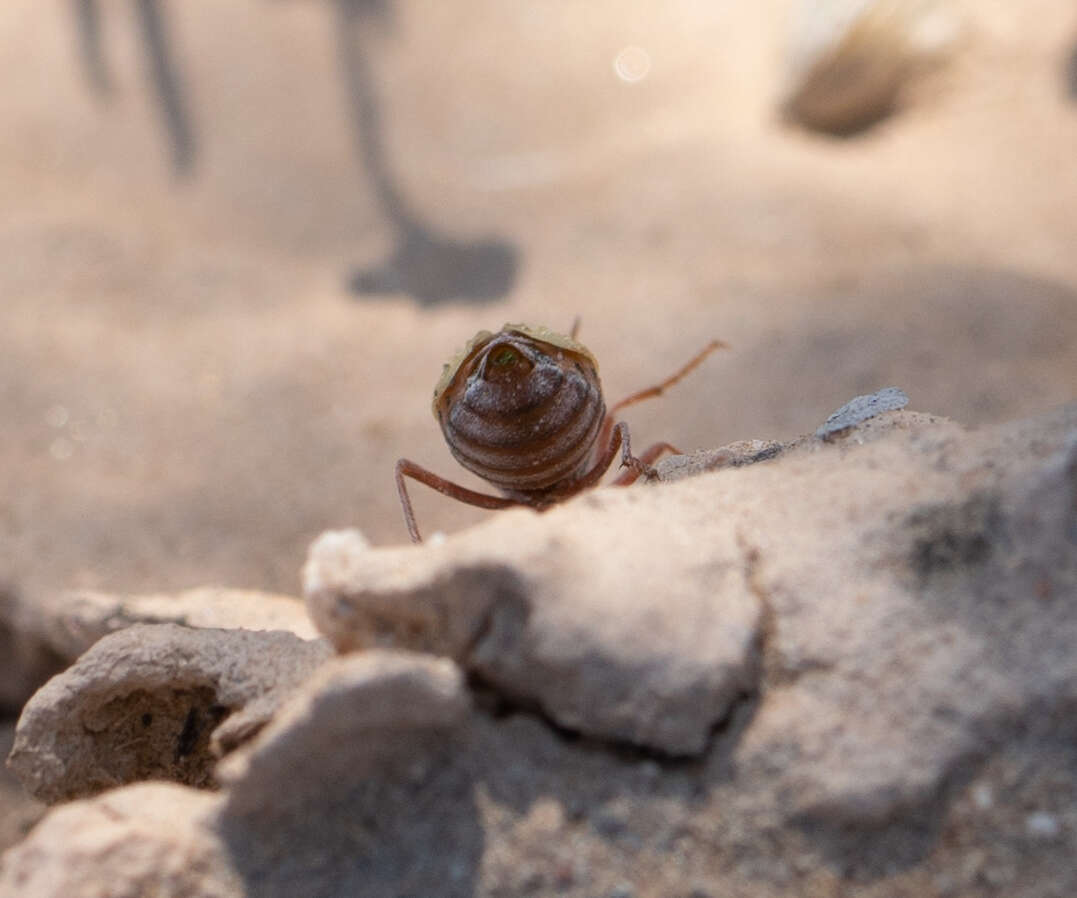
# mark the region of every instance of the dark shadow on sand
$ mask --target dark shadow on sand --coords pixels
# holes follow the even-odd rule
[[[516,281],[519,251],[510,243],[494,238],[463,242],[438,232],[423,222],[403,197],[387,163],[383,143],[384,122],[375,87],[375,76],[368,64],[364,46],[375,26],[384,24],[392,14],[387,0],[333,0],[339,61],[355,137],[357,158],[372,184],[380,211],[388,218],[396,236],[395,248],[381,264],[354,272],[349,280],[351,291],[359,296],[384,293],[406,293],[426,306],[452,300],[491,301],[506,296]]]
[[[178,177],[189,176],[193,170],[197,152],[197,144],[188,109],[188,103],[170,41],[167,21],[160,0],[134,0],[133,9],[141,45],[145,54],[148,77],[155,96],[170,153],[172,172]],[[97,0],[71,0],[81,69],[91,92],[101,99],[107,99],[114,93],[114,85],[108,68],[102,35],[101,10]]]

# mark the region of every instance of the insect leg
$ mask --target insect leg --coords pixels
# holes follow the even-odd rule
[[[620,448],[622,459],[622,467],[628,467],[634,475],[633,480],[641,475],[649,474],[652,470],[647,462],[631,454],[629,432],[627,422],[617,422],[611,429],[608,417],[602,428],[602,435],[609,434],[609,441],[591,469],[572,484],[570,495],[595,485],[609,468]]]
[[[395,478],[405,520],[412,542],[422,542],[417,526],[414,513],[404,480],[406,475],[449,497],[470,505],[488,509],[504,509],[521,504],[513,499],[479,493],[458,485],[439,476],[407,459],[399,459],[396,465]]]
[[[610,416],[625,407],[647,399],[659,396],[667,389],[677,383],[694,369],[711,353],[720,348],[728,348],[726,344],[717,340],[713,340],[684,366],[667,379],[658,384],[632,394],[613,405],[609,410]]]
[[[660,442],[651,446],[638,456],[638,461],[648,468],[661,456],[666,453],[675,454],[681,454],[680,450],[667,442]],[[629,469],[620,474],[612,483],[613,486],[624,486],[633,483],[642,474],[651,474],[652,470],[639,470],[634,467],[629,467]]]

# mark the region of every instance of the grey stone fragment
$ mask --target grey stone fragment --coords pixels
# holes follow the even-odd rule
[[[831,439],[863,422],[884,412],[902,409],[908,404],[908,396],[897,387],[888,387],[871,394],[858,396],[851,400],[829,416],[822,426],[816,430],[815,435],[823,439]]]
[[[211,785],[215,755],[248,737],[269,719],[279,702],[329,656],[328,647],[321,641],[303,641],[290,633],[235,630],[197,630],[167,624],[133,626],[101,639],[70,668],[42,687],[27,704],[19,721],[9,765],[32,795],[49,803],[88,795],[125,782],[149,778],[170,779],[197,785]]]

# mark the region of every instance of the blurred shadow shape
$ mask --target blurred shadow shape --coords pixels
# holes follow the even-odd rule
[[[351,292],[360,295],[394,292],[406,293],[423,304],[431,305],[450,300],[492,301],[505,296],[514,285],[518,269],[518,250],[510,243],[496,239],[462,242],[440,234],[422,222],[409,208],[390,173],[383,148],[381,112],[374,88],[374,79],[362,50],[363,36],[369,19],[387,20],[392,12],[388,0],[334,0],[339,58],[354,129],[358,157],[373,186],[378,205],[390,221],[397,236],[395,249],[382,264],[355,272],[348,281]]]
[[[421,226],[403,226],[393,254],[379,266],[356,271],[349,280],[349,287],[356,295],[395,292],[407,293],[424,304],[433,304],[454,299],[469,299],[475,301],[493,301],[506,295],[514,283],[518,267],[516,248],[509,243],[493,240],[460,243],[440,236]]]
[[[957,10],[938,0],[861,0],[852,11],[844,0],[803,0],[796,6],[789,59],[793,77],[781,112],[785,119],[808,129],[836,137],[854,137],[867,132],[901,110],[909,85],[924,75],[948,62],[956,51],[962,22]]]
[[[166,23],[158,0],[134,0],[134,10],[154,92],[158,101],[170,150],[172,170],[178,176],[186,176],[193,170],[196,154],[196,142],[186,107],[181,84],[170,48]],[[90,90],[101,98],[110,96],[114,89],[106,60],[102,35],[100,6],[96,0],[70,0],[75,22],[81,68]]]
[[[104,57],[101,38],[100,15],[97,0],[71,0],[75,17],[79,54],[82,70],[88,85],[92,92],[100,96],[108,96],[112,90],[112,84]]]
[[[193,168],[195,157],[195,141],[186,110],[179,80],[171,56],[167,34],[167,29],[158,0],[136,0],[135,7],[144,46],[147,52],[152,82],[159,101],[165,127],[171,150],[173,170],[178,175],[187,175]]]
[[[1077,102],[1077,42],[1075,42],[1065,61],[1064,80],[1064,87],[1066,95],[1070,101]]]

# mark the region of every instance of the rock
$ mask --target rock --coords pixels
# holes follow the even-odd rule
[[[810,0],[801,3],[794,25],[791,46],[792,84],[785,103],[786,115],[811,129],[837,134],[848,134],[863,130],[893,112],[909,82],[931,64],[936,64],[952,52],[960,27],[955,5],[938,0]]]
[[[905,411],[888,411],[823,440],[810,436],[789,442],[767,460],[651,486],[595,492],[545,513],[508,512],[436,546],[376,550],[352,532],[328,533],[313,547],[305,575],[316,620],[341,648],[365,650],[331,660],[301,685],[259,734],[219,764],[221,794],[178,814],[171,828],[137,824],[147,857],[173,837],[197,845],[222,894],[327,898],[343,894],[481,896],[529,893],[615,894],[629,886],[640,894],[950,894],[1065,895],[1077,892],[1077,766],[1072,749],[1077,730],[1077,413],[1077,404],[1038,419],[971,433],[944,419]],[[747,595],[757,607],[745,692],[716,721],[712,698],[723,631],[713,622]],[[45,839],[61,808],[0,862],[0,882],[11,892],[12,870],[66,883],[67,851],[90,833]],[[670,733],[688,734],[692,689],[697,689],[696,733],[715,727],[692,759],[669,757]],[[79,872],[85,882],[130,882],[127,858],[106,856]],[[171,888],[167,869],[146,890]],[[96,652],[137,627],[103,639]],[[625,745],[625,732],[650,739]]]
[[[222,762],[219,775],[226,789],[216,826],[250,894],[274,898],[295,894],[330,897],[340,895],[472,895],[483,843],[472,771],[475,747],[467,734],[470,704],[461,670],[449,660],[403,652],[376,650],[338,658],[321,669],[253,742]]]
[[[743,440],[715,449],[700,450],[689,454],[667,456],[659,461],[656,466],[657,478],[664,483],[728,467],[739,467],[776,458],[785,448],[780,442],[769,440]]]
[[[1047,682],[1067,683],[1077,672],[1066,648],[1077,635],[1067,603],[1054,602],[1023,623],[1030,610],[1025,600],[994,598],[991,637],[943,610],[953,590],[1016,596],[1072,588],[1071,459],[1072,408],[1042,424],[1034,439],[1019,427],[971,436],[949,423],[917,413],[889,412],[832,435],[833,445],[804,440],[785,447],[780,462],[718,472],[657,490],[606,491],[543,514],[514,512],[432,547],[378,550],[346,534],[328,534],[312,547],[304,576],[313,618],[340,649],[387,643],[450,655],[512,702],[533,702],[561,726],[601,738],[626,741],[671,753],[697,753],[737,696],[755,689],[754,641],[762,631],[767,696],[739,750],[743,762],[769,767],[786,758],[777,779],[786,786],[788,814],[875,827],[931,800],[959,764],[1024,703],[1040,702]],[[1014,663],[1029,676],[1023,688],[1014,681]],[[1068,701],[1065,689],[1051,701]]]
[[[122,595],[82,590],[41,597],[33,604],[21,601],[16,595],[0,590],[0,711],[18,712],[31,694],[49,678],[63,669],[103,636],[137,623],[175,623],[194,628],[236,628],[289,631],[304,640],[317,637],[301,599],[253,590],[203,587],[170,594]]]
[[[902,409],[908,404],[908,396],[896,387],[887,387],[875,393],[856,397],[833,413],[815,433],[818,438],[830,440],[869,419],[885,412]]]
[[[469,703],[461,672],[451,661],[399,652],[374,651],[332,660],[307,681],[255,741],[222,762],[223,793],[210,793],[169,784],[137,784],[58,808],[22,844],[3,857],[0,878],[1,898],[124,898],[149,894],[176,896],[329,896],[359,894],[457,894],[477,865],[482,842],[473,804],[461,787],[470,785],[465,772],[449,763],[450,756],[467,752],[453,734],[467,721]],[[426,814],[430,798],[438,804]]]
[[[327,658],[328,648],[320,641],[303,641],[290,633],[237,630],[195,630],[171,624],[147,625],[137,624],[101,639],[68,670],[49,681],[27,704],[19,721],[9,765],[32,795],[49,803],[88,795],[119,784],[153,777],[200,785],[212,785],[215,757],[257,732],[286,695]]]
[[[638,492],[592,494],[567,513],[557,508],[544,517],[517,512],[434,547],[373,550],[354,532],[328,532],[312,546],[304,573],[311,614],[319,628],[342,652],[385,644],[448,655],[512,701],[536,704],[559,725],[593,736],[636,744],[671,754],[698,754],[705,748],[711,729],[728,714],[735,700],[753,688],[762,608],[750,589],[733,530],[709,532],[707,560],[701,560],[694,510],[675,527],[653,526],[669,509],[638,503]],[[698,564],[693,577],[678,575]]]
[[[174,623],[193,628],[267,630],[288,631],[302,639],[315,639],[317,635],[301,601],[293,597],[252,590],[231,589],[219,587],[202,587],[169,594],[120,595],[86,590],[63,593],[42,603],[39,629],[54,650],[73,661],[104,635],[137,623]]]
[[[333,660],[323,665],[252,743],[224,760],[218,769],[221,779],[230,786],[228,808],[230,813],[261,814],[287,806],[289,796],[305,802],[317,800],[318,790],[328,784],[331,793],[348,788],[348,783],[361,783],[383,774],[391,764],[411,764],[424,740],[442,741],[444,732],[461,724],[470,706],[461,671],[451,661],[413,653],[373,650]],[[289,791],[282,795],[277,785],[289,781]],[[317,757],[316,767],[308,762]]]
[[[140,898],[151,895],[163,898],[238,898],[244,894],[222,845],[204,824],[221,800],[211,794],[166,783],[147,783],[116,790],[94,799],[75,802],[54,810],[22,843],[4,855],[0,873],[1,898]]]
[[[773,620],[765,651],[765,680],[772,686],[736,753],[739,764],[772,774],[786,814],[802,822],[849,859],[848,832],[908,827],[969,769],[1018,728],[1058,716],[1077,699],[1077,661],[1072,652],[1077,626],[1072,599],[1077,589],[1077,406],[1040,421],[1035,435],[1025,424],[958,438],[929,427],[848,448],[841,467],[829,468],[821,451],[798,460],[813,488],[789,491],[782,512],[798,523],[776,543],[772,516],[742,527],[743,540],[753,560],[752,579]],[[825,498],[844,494],[838,519]],[[905,414],[886,416],[898,424]]]

